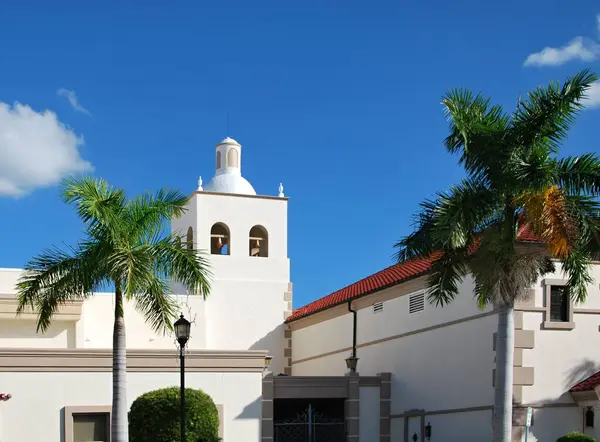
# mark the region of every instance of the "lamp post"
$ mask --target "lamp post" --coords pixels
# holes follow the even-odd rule
[[[180,442],[185,442],[185,347],[190,335],[191,323],[184,318],[183,314],[181,314],[179,319],[174,324],[174,329],[175,335],[180,347]]]
[[[352,355],[345,359],[346,364],[348,369],[353,373],[355,373],[357,368],[357,365],[359,358],[358,359],[354,353]]]
[[[427,426],[425,428],[425,436],[428,442],[431,440],[432,432],[432,427],[430,423],[428,422]]]

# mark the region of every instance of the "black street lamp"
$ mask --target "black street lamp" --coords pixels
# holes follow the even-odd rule
[[[174,324],[174,329],[175,335],[180,347],[180,442],[185,442],[185,347],[190,335],[191,323],[184,318],[183,314],[181,314],[179,319]]]

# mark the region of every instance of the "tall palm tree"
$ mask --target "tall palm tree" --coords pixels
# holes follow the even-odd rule
[[[589,268],[590,260],[600,249],[597,196],[600,191],[600,157],[590,153],[576,157],[558,158],[559,149],[583,104],[586,90],[598,78],[586,69],[561,84],[554,83],[534,89],[524,101],[519,98],[515,111],[509,114],[489,100],[466,90],[453,90],[444,97],[443,103],[450,125],[450,134],[445,140],[445,148],[458,156],[467,176],[461,183],[421,204],[414,232],[396,243],[398,260],[426,257],[434,259],[427,282],[429,302],[439,306],[447,305],[458,295],[460,281],[470,273],[475,280],[474,294],[481,308],[491,303],[498,312],[494,417],[494,442],[510,442],[512,426],[512,398],[515,300],[524,295],[540,276],[553,271],[555,262],[560,262],[562,270],[567,276],[571,298],[576,302],[584,302],[591,279]],[[527,246],[519,242],[518,231],[524,228],[532,229],[542,245]]]
[[[115,292],[115,310],[113,333],[113,389],[111,431],[111,442],[128,442],[128,432],[126,392],[126,341],[124,317],[124,300],[132,301],[154,331],[163,333],[171,328],[178,306],[175,300],[169,296],[169,278],[182,282],[191,293],[207,296],[210,290],[208,265],[203,255],[192,247],[182,247],[180,238],[176,235],[165,234],[163,222],[184,213],[187,198],[175,191],[161,190],[154,195],[147,193],[128,200],[123,190],[117,189],[100,179],[67,179],[63,184],[62,197],[65,203],[74,205],[85,226],[86,237],[75,246],[65,251],[58,248],[47,249],[29,262],[18,284],[18,314],[29,308],[37,312],[37,330],[43,332],[50,326],[54,312],[63,304],[92,297],[94,292],[106,285],[113,285]]]

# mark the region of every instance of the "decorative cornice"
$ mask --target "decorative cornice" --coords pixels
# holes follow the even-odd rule
[[[17,317],[18,300],[14,297],[10,298],[6,297],[2,297],[0,300],[0,319],[37,319],[38,314],[29,307],[26,307],[24,311]],[[72,301],[63,305],[55,312],[54,317],[56,320],[65,321],[77,321],[80,319],[82,311],[83,301]]]
[[[107,372],[112,371],[113,359],[112,349],[23,349],[1,348],[0,353],[0,372]],[[186,372],[263,372],[267,352],[258,350],[246,351],[229,351],[195,350],[186,354]],[[179,358],[175,346],[172,351],[166,350],[127,350],[127,372],[179,372]]]

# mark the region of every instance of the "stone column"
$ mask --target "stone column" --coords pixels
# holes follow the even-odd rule
[[[347,438],[348,442],[359,442],[359,377],[358,373],[351,373],[348,374],[348,396],[346,400],[345,420],[346,424]]]
[[[274,379],[272,373],[269,373],[263,377],[262,386],[261,415],[261,442],[274,442]]]
[[[391,442],[391,422],[390,418],[391,410],[391,373],[388,372],[384,373],[377,373],[381,380],[380,389],[380,442]]]

